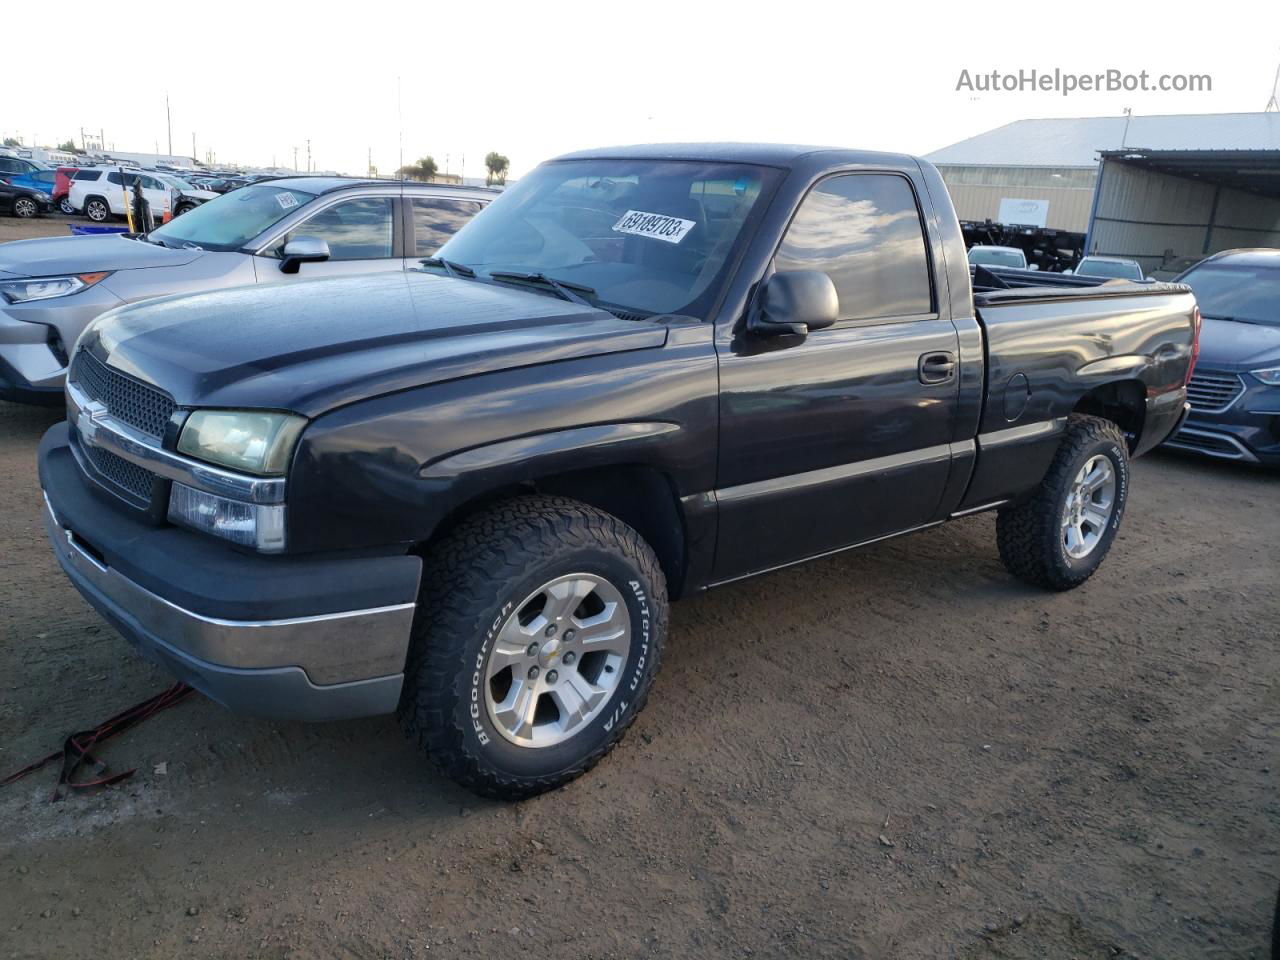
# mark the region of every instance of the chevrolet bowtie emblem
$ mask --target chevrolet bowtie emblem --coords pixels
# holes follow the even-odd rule
[[[99,423],[97,422],[108,415],[108,409],[105,404],[97,400],[90,400],[81,410],[77,421],[77,425],[82,441],[90,445],[94,445]]]

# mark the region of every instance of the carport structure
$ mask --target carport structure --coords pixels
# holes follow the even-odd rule
[[[1122,257],[1138,261],[1148,273],[1184,261],[1239,247],[1280,247],[1280,114],[1252,115],[1266,120],[1260,139],[1273,141],[1267,148],[1227,149],[1148,149],[1133,147],[1100,151],[1099,174],[1085,247],[1090,254]]]

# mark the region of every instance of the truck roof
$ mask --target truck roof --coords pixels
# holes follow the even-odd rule
[[[392,188],[402,185],[406,186],[438,188],[463,192],[472,192],[477,191],[498,194],[500,190],[490,187],[442,183],[426,183],[418,181],[349,177],[317,176],[285,176],[281,177],[268,177],[254,181],[250,185],[265,183],[315,194],[322,194],[354,186],[377,186]]]
[[[816,161],[823,165],[841,163],[915,163],[915,158],[902,154],[862,151],[828,146],[784,144],[722,142],[718,143],[679,143],[645,144],[597,148],[562,155],[555,160],[604,159],[691,160],[709,162],[744,163],[785,168]]]

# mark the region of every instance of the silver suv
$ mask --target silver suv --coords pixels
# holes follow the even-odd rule
[[[0,398],[21,402],[60,404],[69,350],[91,319],[120,304],[161,296],[202,292],[234,286],[412,268],[432,253],[498,194],[492,189],[326,177],[296,177],[255,183],[211,200],[142,238],[120,235],[30,239],[0,245]]]

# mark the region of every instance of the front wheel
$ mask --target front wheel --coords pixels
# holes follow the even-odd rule
[[[59,202],[59,208],[63,214],[69,215],[73,215],[77,212],[75,208],[69,200],[69,198],[64,196]]]
[[[508,500],[470,517],[445,536],[427,557],[399,712],[405,731],[446,775],[480,795],[509,800],[521,799],[561,786],[587,771],[613,748],[643,706],[658,669],[667,620],[666,582],[651,547],[631,528],[609,514],[565,497],[529,497]]]
[[[36,217],[39,213],[39,207],[37,202],[27,197],[19,197],[13,201],[13,212],[16,217],[27,219]]]
[[[1034,585],[1056,590],[1072,589],[1087,580],[1104,560],[1118,531],[1126,502],[1129,484],[1129,461],[1125,438],[1116,423],[1092,416],[1072,415],[1049,470],[1031,499],[997,514],[997,540],[1002,561],[1012,574]]]

